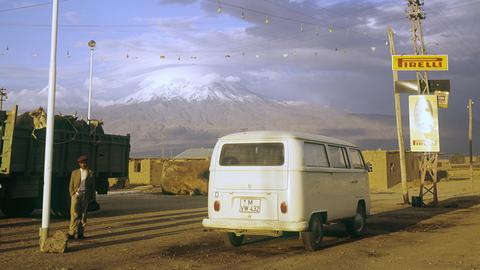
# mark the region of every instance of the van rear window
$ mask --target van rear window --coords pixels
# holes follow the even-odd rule
[[[242,143],[240,144],[224,144],[220,156],[220,165],[223,166],[280,166],[284,164],[284,145],[281,143]]]

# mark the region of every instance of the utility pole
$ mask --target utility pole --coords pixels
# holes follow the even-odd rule
[[[394,70],[393,73],[394,97],[395,103],[396,123],[398,143],[399,150],[400,166],[401,179],[403,199],[403,204],[410,204],[409,199],[407,177],[405,159],[405,153],[404,140],[402,118],[400,93],[395,92],[395,82],[398,81],[398,71]],[[394,40],[394,31],[390,26],[388,29],[388,34],[391,56],[396,55],[396,52]]]
[[[472,125],[473,119],[472,121],[473,110],[473,106],[472,108],[473,102],[471,98],[470,97],[468,102],[469,120],[469,155],[470,175],[471,185],[472,191],[474,187],[473,178],[473,153],[472,134]]]
[[[1,88],[0,91],[0,111],[3,110],[3,101],[6,101],[8,98],[6,93],[6,89],[5,88]]]
[[[53,0],[52,7],[52,17],[51,40],[50,60],[49,77],[48,105],[47,108],[47,117],[46,138],[45,145],[44,168],[44,181],[43,194],[42,217],[42,224],[39,233],[40,238],[39,242],[41,251],[44,251],[44,245],[48,235],[50,216],[50,208],[52,173],[53,150],[54,130],[55,101],[56,87],[56,63],[57,45],[58,23],[58,12],[59,0]]]
[[[423,202],[424,195],[429,193],[433,195],[433,204],[438,205],[437,186],[437,166],[438,154],[431,152],[425,152],[420,163],[421,175],[421,179],[419,195]],[[422,22],[426,17],[422,7],[424,4],[423,0],[406,0],[408,5],[406,12],[406,14],[411,23],[411,31],[414,53],[416,55],[423,55],[427,54],[424,41],[423,34]],[[428,71],[416,71],[417,84],[420,94],[425,95],[431,94],[430,93],[428,78]],[[427,173],[431,176],[431,183],[427,183],[425,180]]]

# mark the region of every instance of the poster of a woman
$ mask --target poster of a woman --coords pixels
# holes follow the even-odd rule
[[[416,152],[440,152],[439,141],[438,114],[437,96],[435,95],[411,95],[409,98],[409,114],[411,151]]]

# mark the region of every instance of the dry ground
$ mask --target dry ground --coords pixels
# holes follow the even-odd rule
[[[351,239],[344,232],[342,226],[329,226],[323,249],[316,252],[305,252],[297,234],[290,234],[281,238],[250,237],[245,245],[238,248],[226,248],[216,233],[202,229],[201,221],[206,215],[206,197],[168,196],[133,192],[113,194],[99,198],[103,210],[91,215],[87,232],[88,240],[69,242],[69,252],[62,254],[43,254],[38,251],[38,229],[40,222],[38,213],[31,218],[10,219],[0,216],[0,269],[200,269],[412,269],[480,269],[480,181],[477,181],[473,193],[469,181],[452,181],[439,184],[441,205],[437,208],[414,208],[398,204],[401,197],[398,187],[389,192],[372,194],[372,214],[366,236],[361,239]],[[66,229],[68,222],[54,219],[53,229]]]

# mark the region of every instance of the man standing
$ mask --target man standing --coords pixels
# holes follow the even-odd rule
[[[86,225],[88,203],[95,199],[95,183],[93,171],[89,170],[87,165],[88,157],[83,155],[76,159],[80,168],[72,172],[70,180],[69,190],[71,198],[71,218],[68,236],[69,239],[73,239],[76,234],[78,239],[84,239],[84,229]]]

